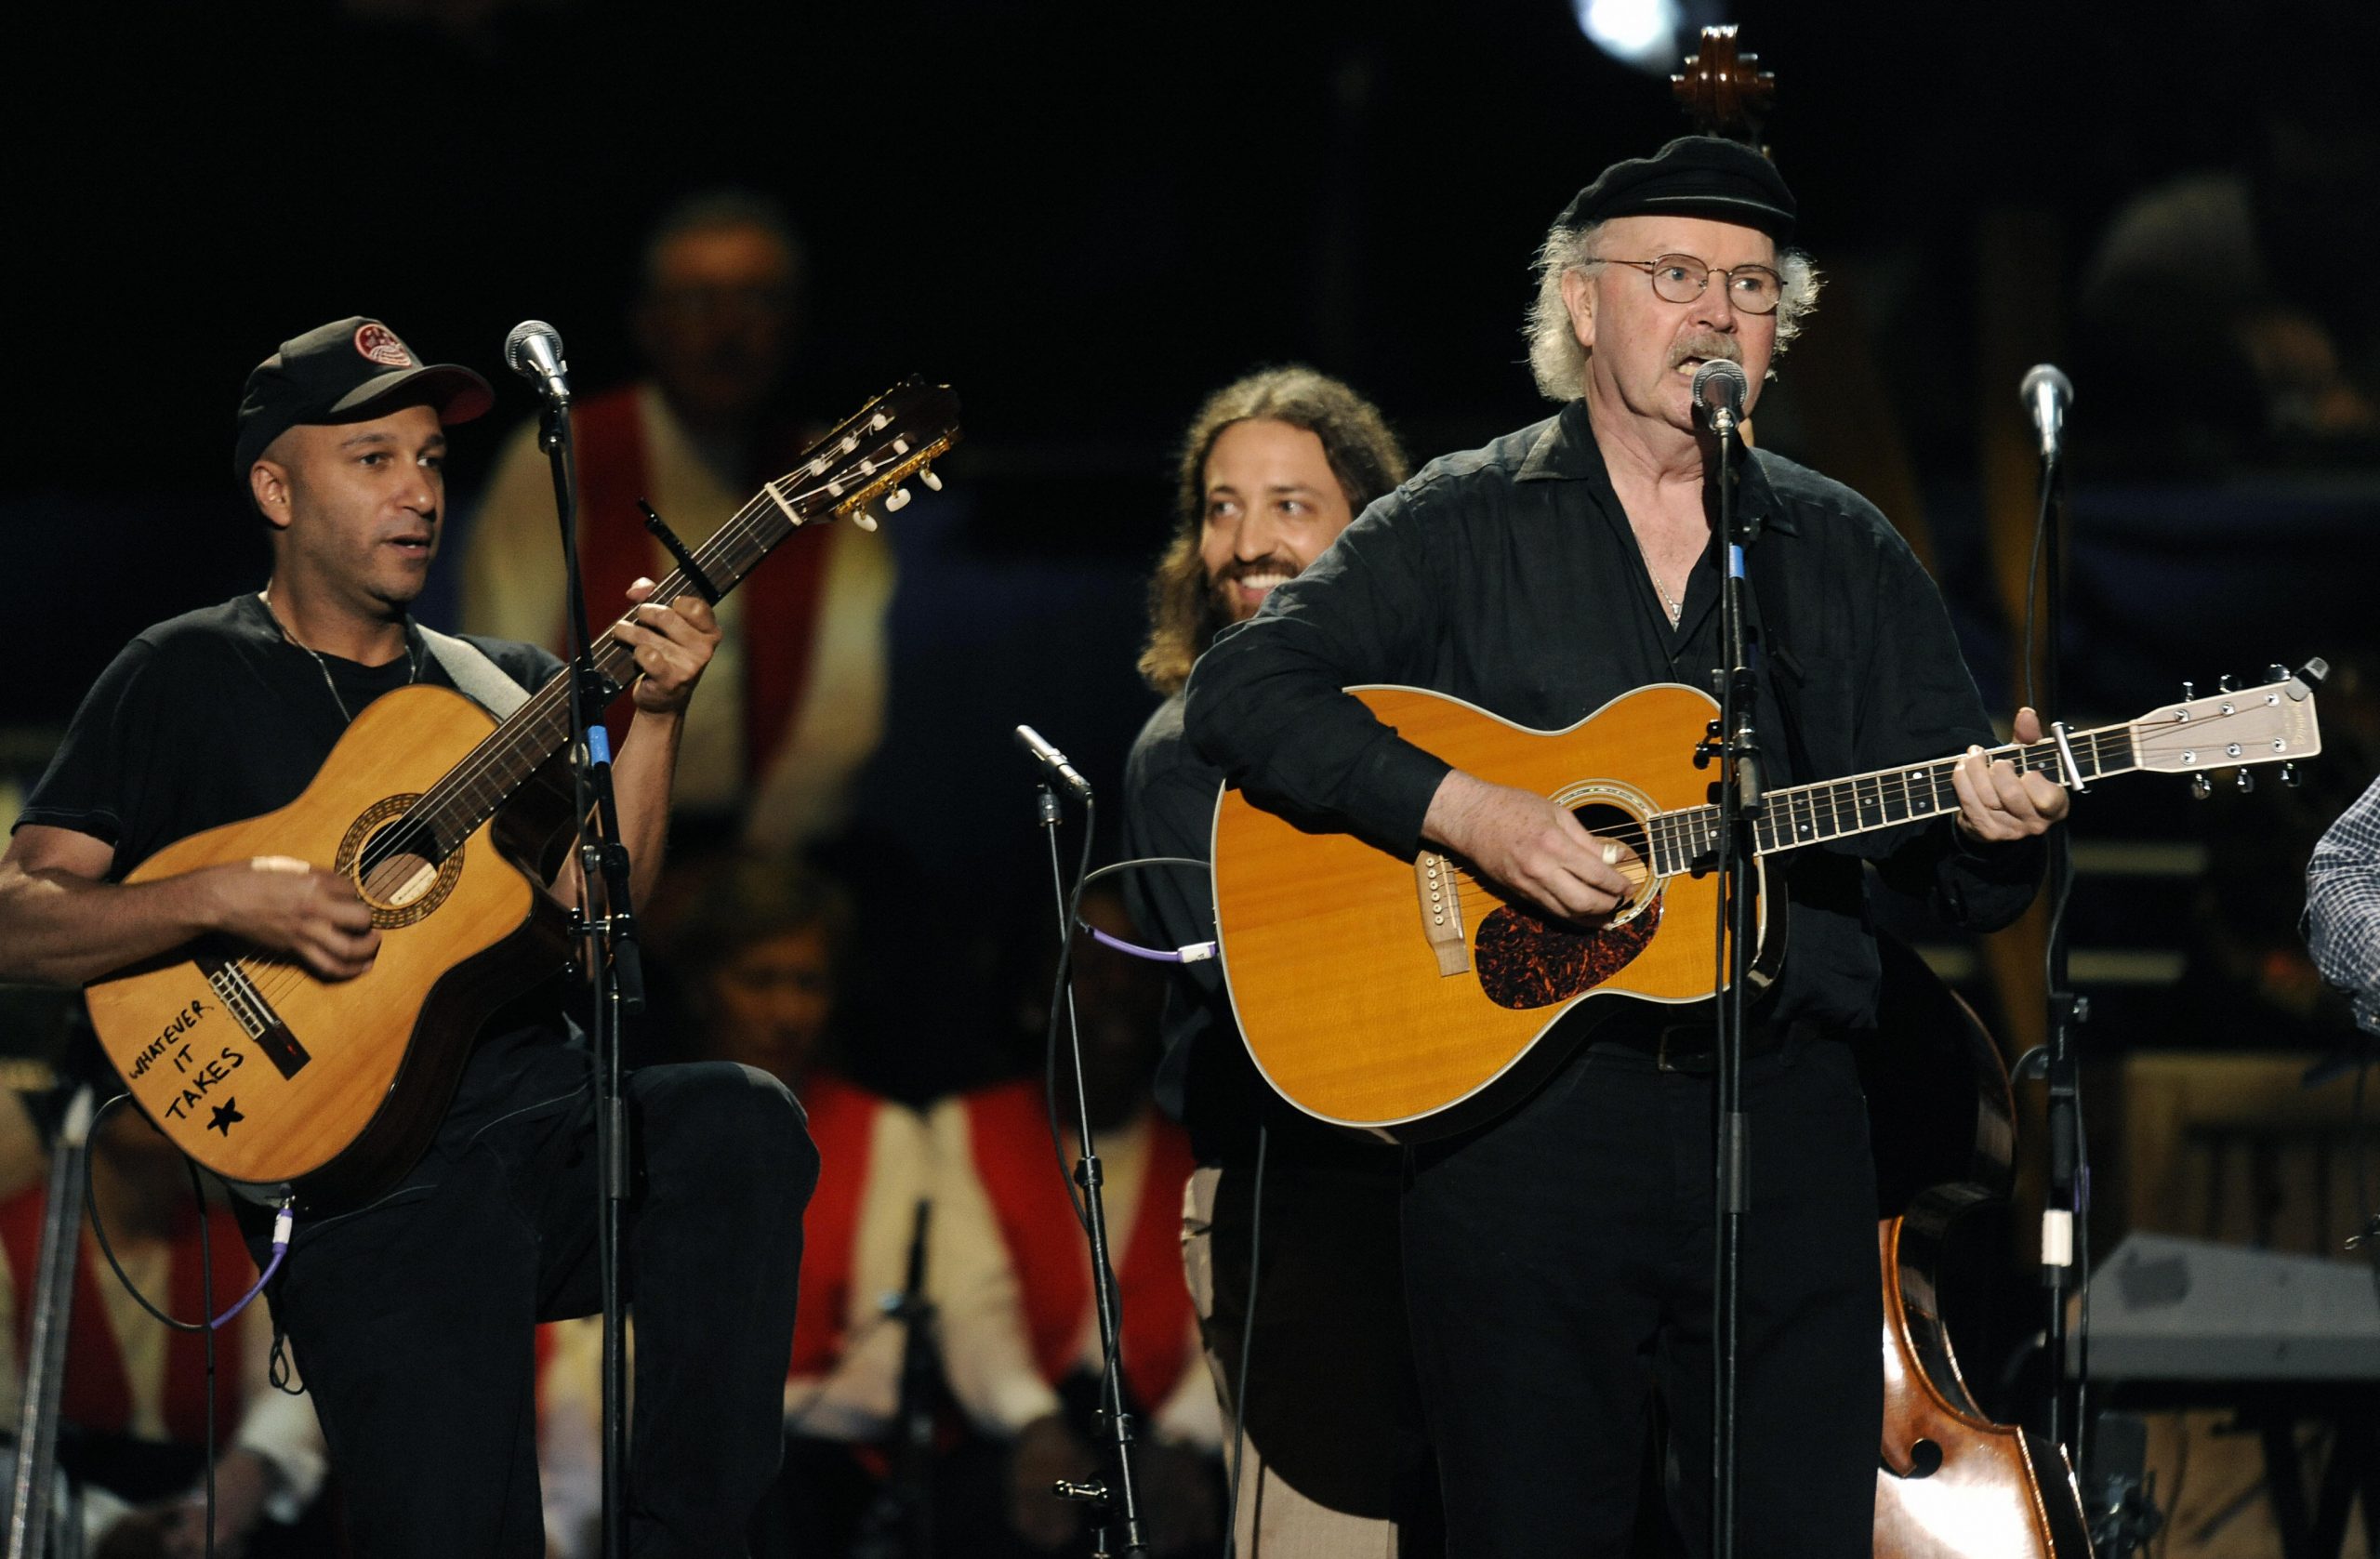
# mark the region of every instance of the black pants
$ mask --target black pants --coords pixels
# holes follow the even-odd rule
[[[1648,1057],[1594,1050],[1574,1061],[1517,1111],[1472,1135],[1418,1149],[1403,1211],[1408,1293],[1426,1420],[1439,1455],[1449,1552],[1469,1559],[1618,1555],[1627,1552],[1640,1487],[1649,1390],[1659,1387],[1669,1414],[1674,1513],[1690,1552],[1706,1553],[1711,1439],[1712,1078],[1653,1070]],[[1873,1174],[1863,1101],[1847,1048],[1820,1040],[1797,1050],[1755,1056],[1745,1065],[1752,1202],[1743,1229],[1738,1552],[1768,1559],[1867,1559],[1882,1413],[1881,1318]]]
[[[397,1193],[364,1210],[299,1227],[275,1301],[323,1423],[358,1554],[537,1559],[546,1552],[536,1470],[533,1329],[536,1321],[588,1315],[600,1308],[595,1160],[590,1097],[581,1090],[529,1101],[483,1122],[455,1121]],[[640,1069],[628,1081],[638,1174],[626,1251],[637,1336],[628,1523],[635,1555],[741,1555],[747,1519],[777,1469],[803,1212],[819,1164],[792,1096],[775,1079],[747,1067],[717,1063]]]

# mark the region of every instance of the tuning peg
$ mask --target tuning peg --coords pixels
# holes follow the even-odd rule
[[[905,507],[910,500],[911,495],[906,487],[895,487],[885,498],[883,507],[887,513],[895,512]]]
[[[2267,681],[2274,683],[2284,682],[2291,680],[2292,672],[2281,663],[2269,663],[2267,668]]]
[[[2236,691],[2239,684],[2237,677],[2233,674],[2226,672],[2217,680],[2217,691],[2226,692]]]
[[[2284,762],[2280,771],[2280,778],[2285,786],[2294,789],[2302,786],[2303,780],[2302,775],[2294,762]]]
[[[2254,774],[2252,770],[2241,768],[2236,772],[2236,784],[2238,790],[2243,794],[2253,792],[2255,787]]]
[[[2199,772],[2192,774],[2190,782],[2190,793],[2194,799],[2203,801],[2211,797],[2213,786],[2210,777],[2203,772]]]
[[[932,470],[931,466],[921,466],[918,473],[919,479],[929,490],[939,492],[943,487],[942,480]]]
[[[851,511],[849,517],[852,522],[858,528],[865,532],[873,533],[878,530],[878,522],[875,516],[863,507]]]
[[[2182,690],[2182,697],[2184,702],[2191,701],[2195,697],[2194,681],[2185,680],[2181,684]]]

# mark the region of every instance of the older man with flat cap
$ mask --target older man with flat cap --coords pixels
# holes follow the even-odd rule
[[[78,984],[209,934],[271,950],[335,982],[367,971],[380,937],[349,879],[294,859],[259,858],[126,886],[126,873],[178,839],[284,807],[302,791],[351,721],[377,696],[416,681],[451,687],[487,704],[544,683],[559,663],[532,645],[431,634],[408,615],[442,538],[445,426],[482,416],[494,401],[485,380],[458,365],[423,365],[387,324],[358,316],[295,337],[249,375],[235,437],[235,474],[270,535],[273,568],[263,588],[150,628],[120,653],[84,702],[0,858],[0,978]],[[358,1554],[534,1559],[547,1550],[536,1477],[533,1326],[597,1308],[595,1161],[587,1053],[568,1041],[557,987],[526,995],[481,1033],[435,1142],[400,1184],[366,1206],[308,1209],[271,1299],[321,1418]],[[628,1083],[641,1157],[628,1242],[640,1329],[629,1528],[638,1555],[740,1553],[744,1525],[778,1464],[780,1386],[789,1349],[802,1211],[818,1163],[790,1094],[765,1075],[725,1064],[643,1069]],[[636,715],[614,767],[619,812],[640,892],[659,869],[679,724],[719,634],[701,601],[652,601],[640,580],[631,616],[613,631],[637,650]]]
[[[1438,459],[1360,516],[1329,551],[1199,659],[1187,691],[1188,735],[1236,784],[1398,850],[1451,852],[1530,913],[1589,929],[1605,923],[1626,891],[1624,846],[1591,835],[1563,805],[1463,772],[1402,739],[1341,689],[1368,681],[1426,685],[1539,730],[1562,730],[1633,688],[1667,681],[1708,688],[1723,656],[1708,476],[1718,449],[1692,407],[1691,375],[1709,359],[1740,363],[1756,394],[1818,289],[1809,260],[1790,248],[1795,202],[1772,164],[1734,142],[1692,137],[1606,169],[1561,213],[1543,244],[1528,334],[1536,382],[1559,413],[1476,450]],[[1839,777],[1965,749],[1955,816],[1794,852],[1769,880],[1792,900],[1792,944],[1777,984],[1756,1011],[1745,1076],[1752,1190],[1743,1249],[1739,1552],[1844,1558],[1869,1553],[1882,1394],[1874,1187],[1861,1094],[1844,1037],[1875,1023],[1880,958],[1866,917],[1862,863],[1924,894],[1955,924],[1992,930],[2022,912],[2039,879],[2042,831],[2066,809],[2063,791],[1981,757],[1994,737],[1933,583],[1875,508],[1836,482],[1765,451],[1742,456],[1736,501],[1762,528],[1750,562],[1762,673],[1756,700],[1771,784]],[[1472,1558],[1625,1552],[1634,1518],[1651,1393],[1666,1407],[1674,1518],[1696,1552],[1708,1542],[1712,1237],[1711,1040],[1639,1004],[1621,1004],[1526,1100],[1486,1125],[1410,1150],[1403,1215],[1408,1294],[1427,1419],[1440,1456],[1449,1552]]]

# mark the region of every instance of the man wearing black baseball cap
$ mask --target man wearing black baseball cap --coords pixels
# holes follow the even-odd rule
[[[1342,818],[1363,839],[1459,855],[1523,912],[1577,932],[1606,926],[1644,868],[1624,839],[1591,835],[1563,802],[1460,771],[1380,723],[1344,686],[1416,681],[1539,731],[1559,731],[1649,683],[1707,686],[1723,659],[1709,487],[1718,446],[1692,405],[1692,375],[1706,360],[1736,361],[1758,391],[1818,290],[1807,258],[1788,248],[1798,209],[1777,168],[1746,146],[1693,137],[1606,169],[1561,211],[1541,246],[1529,360],[1557,416],[1431,466],[1360,516],[1329,550],[1198,660],[1186,693],[1189,738],[1246,791]],[[1745,1072],[1752,1202],[1744,1238],[1739,1552],[1766,1558],[1869,1554],[1882,1395],[1874,1188],[1860,1092],[1844,1036],[1875,1024],[1880,964],[1863,902],[1862,859],[1976,930],[2007,924],[2030,900],[2043,856],[2037,837],[2066,807],[2056,786],[1982,759],[1992,733],[1934,585],[1875,508],[1838,483],[1765,451],[1741,456],[1735,501],[1762,529],[1748,567],[1764,674],[1757,707],[1768,786],[1891,769],[1965,746],[1956,815],[1793,853],[1766,881],[1792,903],[1792,946],[1753,1024]],[[1551,1076],[1490,1123],[1413,1150],[1402,1210],[1408,1299],[1431,1439],[1439,1451],[1449,1552],[1471,1559],[1627,1552],[1652,1388],[1665,1400],[1682,1533],[1696,1552],[1708,1543],[1711,1422],[1712,1039],[1691,1011],[1606,999],[1546,1034]],[[1712,928],[1673,928],[1707,949]]]
[[[481,376],[453,364],[425,364],[381,322],[356,316],[294,337],[249,375],[235,432],[235,474],[271,534],[272,571],[263,588],[149,628],[121,653],[86,699],[0,857],[0,978],[78,984],[208,935],[269,948],[335,982],[369,970],[381,938],[350,879],[319,864],[270,856],[124,886],[126,873],[178,839],[284,807],[305,788],[357,713],[381,694],[416,682],[444,684],[491,707],[515,704],[560,669],[550,654],[524,644],[430,634],[410,619],[443,528],[445,427],[483,415],[494,398]],[[272,1298],[324,1426],[359,1553],[540,1556],[546,1548],[535,1473],[534,1324],[595,1309],[592,1116],[585,1051],[568,1044],[557,989],[520,999],[480,1036],[435,1141],[399,1186],[368,1205],[302,1218]],[[630,1530],[639,1555],[740,1552],[744,1525],[776,1467],[803,1208],[817,1159],[783,1085],[746,1068],[717,1064],[647,1068],[630,1077],[642,1172],[629,1235],[640,1330]],[[709,607],[694,597],[654,602],[641,580],[614,635],[636,648],[635,716],[614,765],[619,813],[641,894],[659,872],[679,724],[719,635]],[[731,1295],[735,1324],[716,1326],[703,1295]]]

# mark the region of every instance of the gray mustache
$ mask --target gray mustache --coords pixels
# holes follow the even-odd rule
[[[1732,337],[1715,334],[1691,338],[1673,349],[1671,367],[1679,366],[1690,359],[1721,360],[1740,363],[1740,347]]]

